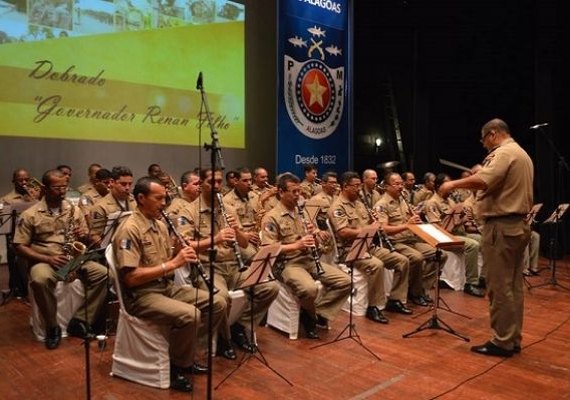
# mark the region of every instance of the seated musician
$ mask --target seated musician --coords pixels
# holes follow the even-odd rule
[[[291,173],[285,173],[278,178],[277,183],[279,204],[265,215],[262,221],[262,246],[280,242],[282,246],[281,255],[283,259],[277,261],[273,271],[276,277],[289,287],[299,299],[301,304],[301,322],[309,339],[319,339],[316,329],[317,324],[328,329],[328,321],[334,319],[349,295],[350,287],[350,277],[338,268],[323,262],[317,264],[319,257],[315,248],[318,244],[315,239],[313,226],[309,223],[307,232],[297,206],[301,194],[300,179]],[[316,303],[317,289],[314,280],[319,280],[324,288],[324,293]]]
[[[407,224],[418,224],[422,222],[419,216],[401,195],[403,188],[403,180],[397,172],[389,172],[384,179],[386,191],[379,201],[375,204],[374,209],[377,213],[379,221],[392,240],[397,251],[409,259],[410,265],[408,298],[414,303],[421,306],[428,306],[432,301],[428,293],[433,286],[437,279],[436,272],[437,266],[435,256],[437,250],[417,237],[407,228]],[[445,263],[447,256],[443,251],[441,262]]]
[[[14,239],[14,244],[18,253],[30,261],[30,282],[35,300],[42,318],[45,322],[46,334],[45,345],[47,349],[54,349],[59,346],[62,333],[57,321],[57,302],[54,292],[57,281],[56,271],[63,267],[74,257],[73,248],[76,241],[88,242],[87,224],[79,208],[65,199],[68,187],[68,180],[60,170],[49,170],[42,176],[42,182],[45,188],[45,198],[22,214]],[[68,324],[67,333],[72,336],[84,337],[91,333],[90,328],[97,319],[105,303],[107,269],[94,261],[87,261],[80,268],[78,275],[87,286],[86,307],[81,306]]]
[[[438,174],[434,182],[435,194],[425,202],[424,208],[426,217],[429,223],[437,224],[464,241],[465,265],[465,270],[466,282],[463,289],[465,293],[477,297],[484,297],[485,292],[478,287],[479,282],[478,261],[480,235],[467,233],[463,223],[463,206],[460,204],[455,204],[447,197],[443,198],[438,191],[441,185],[445,182],[450,181],[450,177],[446,174]]]
[[[34,202],[41,198],[41,188],[36,185],[30,185],[31,178],[29,172],[22,168],[21,168],[14,171],[12,177],[12,181],[14,189],[0,198],[0,204],[13,204],[23,202]]]
[[[382,309],[408,315],[413,312],[405,306],[408,288],[409,261],[406,257],[396,252],[391,251],[378,245],[374,245],[368,251],[368,257],[353,262],[353,267],[358,269],[362,273],[368,277],[368,306],[365,317],[375,322],[386,324],[390,321],[382,313]],[[367,226],[374,225],[381,229],[371,209],[367,209],[363,199],[360,195],[361,183],[358,173],[348,171],[341,176],[341,192],[329,210],[329,217],[337,236],[340,250],[344,255],[348,252],[359,233]],[[389,298],[386,298],[384,282],[384,268],[394,270],[394,279]]]
[[[173,271],[197,260],[195,251],[189,246],[182,246],[177,242],[178,253],[173,254],[172,242],[164,222],[160,221],[161,213],[166,203],[166,189],[156,177],[143,177],[137,181],[134,191],[137,206],[132,214],[119,226],[112,243],[118,271],[123,287],[126,311],[134,316],[172,327],[169,350],[171,364],[170,385],[171,389],[188,392],[192,390],[192,385],[182,373],[186,372],[195,374],[207,372],[207,368],[194,362],[198,332],[201,323],[208,320],[208,313],[211,313],[213,328],[217,329],[222,317],[225,313],[227,305],[223,297],[215,295],[212,309],[209,308],[209,293],[189,285],[183,286],[173,285]]]
[[[194,201],[189,207],[188,213],[189,223],[185,225],[180,225],[180,232],[189,238],[189,243],[196,249],[205,268],[209,269],[209,259],[208,250],[211,246],[211,227],[212,207],[215,203],[214,245],[216,250],[214,284],[228,304],[228,313],[231,306],[231,298],[228,291],[238,288],[247,276],[247,271],[240,271],[249,257],[242,253],[248,248],[250,236],[243,230],[233,208],[219,202],[219,197],[222,184],[222,172],[218,170],[212,173],[211,169],[205,169],[200,172],[201,184],[201,194],[198,200]],[[277,295],[279,287],[275,281],[255,285],[253,300],[247,304],[244,311],[236,322],[230,326],[227,315],[220,327],[220,335],[218,339],[219,352],[228,359],[235,359],[236,355],[229,338],[241,349],[248,352],[256,351],[256,345],[249,340],[246,330],[253,317],[253,327],[258,326],[270,305]],[[212,196],[212,185],[216,194],[214,200]],[[251,255],[256,252],[254,248]],[[252,337],[255,332],[250,332]]]

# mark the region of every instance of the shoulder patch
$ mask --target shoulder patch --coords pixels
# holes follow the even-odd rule
[[[343,209],[339,208],[338,208],[334,210],[333,215],[338,218],[341,217],[345,216],[345,213]]]
[[[177,225],[180,226],[191,224],[192,226],[193,222],[193,221],[186,218],[187,217],[182,216],[177,218]]]
[[[120,249],[127,250],[129,250],[131,247],[131,240],[129,239],[122,239],[120,242],[120,246],[119,244]]]
[[[277,232],[277,228],[275,224],[273,222],[269,222],[265,225],[264,230],[271,233],[275,233]]]

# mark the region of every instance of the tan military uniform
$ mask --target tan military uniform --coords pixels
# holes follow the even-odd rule
[[[260,189],[257,185],[253,185],[251,193],[252,193],[256,196],[255,198],[257,202],[255,206],[256,211],[259,212],[268,211],[274,208],[279,202],[276,195],[271,196],[267,198],[262,201],[262,194],[270,189],[266,188]]]
[[[91,182],[86,182],[78,187],[77,190],[79,193],[84,194],[88,192],[96,192],[95,188]]]
[[[66,242],[66,233],[75,226],[87,230],[87,225],[85,219],[79,208],[66,201],[62,202],[62,208],[57,210],[49,210],[45,200],[43,200],[22,213],[13,241],[15,245],[23,244],[42,254],[51,256],[65,254],[63,246]],[[46,324],[46,328],[52,328],[58,326],[57,319],[57,301],[55,297],[54,290],[57,281],[56,268],[46,263],[36,263],[30,267],[30,283],[36,303]],[[102,265],[92,261],[87,261],[81,267],[84,272],[81,276],[85,278],[85,282],[89,288],[86,299],[87,311],[84,306],[79,307],[74,317],[89,324],[94,324],[105,302],[106,291],[107,269]]]
[[[312,197],[316,194],[322,191],[322,188],[320,184],[314,183],[316,182],[311,183],[306,180],[303,180],[300,185],[301,192],[302,196],[306,199],[310,199]]]
[[[420,296],[432,288],[437,279],[436,274],[435,249],[415,236],[411,231],[407,230],[392,236],[396,250],[408,258],[410,262],[409,285],[409,291],[411,295],[415,297]],[[375,205],[374,208],[378,214],[379,222],[383,224],[394,225],[406,224],[410,216],[409,208],[402,198],[394,199],[386,192]],[[447,258],[445,252],[442,252],[441,263],[443,265]]]
[[[0,203],[7,204],[11,204],[23,202],[27,202],[32,201],[29,197],[28,195],[22,195],[18,193],[14,190],[13,190],[0,198]]]
[[[369,306],[375,306],[382,310],[385,306],[386,300],[384,285],[384,268],[394,270],[394,277],[389,299],[406,302],[408,287],[409,261],[405,256],[374,245],[368,252],[372,257],[354,262],[352,266],[368,276],[368,300]],[[345,228],[359,229],[370,225],[372,221],[363,203],[359,200],[352,202],[341,194],[337,198],[329,210],[329,217],[334,229],[337,233]],[[338,241],[342,259],[350,249],[353,241],[344,241],[337,235]]]
[[[232,245],[215,245],[216,251],[214,285],[220,290],[219,295],[223,295],[230,307],[231,299],[228,291],[239,287],[248,276],[248,272],[239,272],[235,254]],[[253,312],[254,327],[258,325],[272,302],[278,295],[279,288],[276,282],[268,282],[255,286],[253,302],[249,302],[237,322],[249,328]],[[212,211],[202,197],[201,201],[196,200],[191,204],[189,212],[190,223],[183,228],[180,232],[194,240],[206,240],[210,238],[211,232],[211,221]],[[220,207],[216,207],[216,214],[214,230],[215,235],[226,226]],[[230,328],[226,317],[223,323],[224,327],[222,334],[224,338],[229,339],[230,335]],[[204,265],[209,265],[208,252],[203,252],[198,255]],[[240,248],[244,262],[253,256],[244,249]],[[234,210],[224,203],[227,214],[235,216]]]
[[[90,210],[92,206],[98,202],[99,200],[103,198],[91,184],[90,186],[86,188],[84,192],[81,192],[82,194],[79,199],[79,204],[78,204],[84,215],[89,215]]]
[[[378,202],[381,196],[376,190],[369,191],[366,187],[363,187],[361,191],[359,192],[360,198],[361,200],[365,202],[368,207],[368,208],[372,209],[374,205]]]
[[[413,205],[417,205],[429,199],[434,193],[430,190],[428,189],[424,186],[422,186],[419,190],[415,192]]]
[[[465,242],[463,248],[465,255],[465,266],[466,284],[477,285],[479,281],[478,265],[479,243],[480,239],[479,235],[468,235],[464,229],[462,222],[452,233]],[[425,211],[426,217],[429,223],[441,225],[445,221],[446,215],[450,215],[453,211],[452,207],[448,201],[444,199],[436,192],[425,204]],[[460,215],[447,217],[448,218],[460,218]]]
[[[499,347],[510,350],[521,343],[524,305],[522,272],[524,251],[530,240],[530,228],[524,219],[533,206],[533,165],[529,155],[510,137],[490,152],[483,162],[483,167],[476,175],[487,183],[487,189],[478,191],[476,207],[479,216],[485,220],[482,230],[482,250],[484,266],[487,272],[486,280],[490,304],[490,317],[493,334],[492,342]]]
[[[106,196],[99,200],[96,204],[91,207],[89,216],[90,230],[90,235],[102,235],[105,231],[107,220],[109,215],[115,212],[122,211],[133,211],[136,207],[136,202],[131,194],[123,206],[115,197],[110,191]]]
[[[195,288],[190,285],[176,286],[173,282],[173,272],[165,277],[131,288],[123,287],[125,305],[129,313],[135,316],[172,327],[170,342],[170,356],[172,364],[182,367],[190,366],[193,362],[199,327],[202,321],[208,321],[207,313],[211,312],[214,329],[218,327],[227,305],[224,299],[218,295],[214,296],[213,310],[208,310],[209,293]],[[161,221],[149,220],[137,208],[119,227],[113,239],[113,247],[118,269],[153,267],[172,259],[171,242],[165,225]]]
[[[316,264],[308,249],[282,254],[283,259],[276,262],[276,274],[293,292],[300,300],[302,308],[310,315],[318,314],[330,321],[335,318],[350,293],[350,277],[338,268],[322,261],[321,264],[324,274],[317,275]],[[265,215],[262,222],[262,245],[267,245],[275,243],[288,244],[295,242],[306,234],[301,218],[297,211],[288,211],[280,201],[276,207]],[[313,276],[323,284],[324,291],[319,301],[315,303],[317,295],[317,288],[314,282]]]

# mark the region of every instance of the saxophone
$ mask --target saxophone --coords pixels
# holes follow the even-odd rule
[[[67,282],[72,282],[77,278],[76,267],[79,264],[76,262],[77,258],[85,253],[87,248],[84,244],[77,239],[75,232],[76,228],[75,215],[75,207],[69,202],[68,202],[70,206],[69,213],[64,229],[64,243],[62,247],[64,254],[69,261],[61,268],[57,272],[58,277]]]

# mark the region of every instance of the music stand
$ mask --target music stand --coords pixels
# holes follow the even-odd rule
[[[240,289],[245,292],[251,305],[250,320],[250,327],[252,338],[252,346],[250,351],[245,352],[242,358],[238,364],[215,388],[216,389],[222,385],[232,375],[250,359],[255,358],[261,362],[266,367],[290,385],[294,385],[271,366],[253,339],[254,335],[254,305],[253,301],[254,297],[254,290],[256,286],[275,280],[273,279],[268,279],[269,274],[276,259],[281,251],[281,245],[277,243],[263,247],[252,258],[251,266],[247,270],[245,278],[235,289]]]
[[[541,287],[549,285],[560,287],[570,292],[570,288],[567,287],[558,283],[556,276],[556,254],[558,246],[558,228],[563,216],[570,205],[570,203],[563,203],[558,205],[549,217],[542,224],[549,224],[551,235],[549,243],[549,267],[551,270],[551,275],[547,282],[532,286],[528,289]]]
[[[455,247],[464,245],[464,242],[445,231],[440,226],[429,224],[409,224],[408,229],[436,249],[435,258],[437,268],[436,271],[436,276],[439,277],[441,266],[441,253],[443,249]],[[457,337],[469,342],[469,338],[458,333],[446,323],[438,316],[439,303],[441,299],[440,294],[439,286],[436,282],[435,289],[435,297],[434,304],[431,306],[432,316],[413,331],[402,335],[405,339],[417,333],[427,329],[436,329],[443,330]]]
[[[543,203],[536,203],[531,209],[527,215],[524,220],[528,225],[532,227],[536,222],[536,217],[543,205]],[[533,288],[532,284],[529,281],[526,275],[523,272],[523,281],[525,285],[529,291]],[[540,270],[533,273],[533,274],[538,275]],[[528,252],[526,248],[525,250],[525,254]],[[530,254],[529,255],[529,263],[530,261]],[[529,248],[530,244],[526,246]],[[530,266],[528,266],[529,270],[530,272]],[[523,268],[525,267],[527,266],[523,266]],[[530,248],[529,251],[530,252]]]
[[[345,259],[345,263],[350,271],[350,280],[351,282],[349,304],[349,322],[337,336],[336,338],[331,341],[311,347],[313,349],[335,343],[347,339],[353,340],[379,361],[381,358],[364,345],[356,329],[356,325],[353,320],[354,274],[354,262],[364,259],[369,257],[368,251],[371,247],[374,239],[377,234],[377,226],[367,226],[361,230],[354,240],[350,249]],[[347,332],[347,335],[343,337],[344,332]]]

